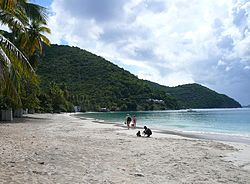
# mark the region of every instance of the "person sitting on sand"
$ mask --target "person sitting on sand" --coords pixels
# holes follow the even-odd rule
[[[126,121],[128,129],[130,128],[130,124],[132,120],[129,114],[127,114],[126,119]]]
[[[139,130],[136,135],[138,136],[136,137],[141,137],[141,134]]]
[[[152,131],[148,128],[145,126],[144,127],[144,131],[143,132],[144,136],[147,135],[147,137],[151,137],[149,136],[152,135]]]

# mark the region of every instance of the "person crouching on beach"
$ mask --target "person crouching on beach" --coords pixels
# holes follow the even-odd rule
[[[128,129],[130,128],[130,124],[132,120],[129,114],[127,114],[126,121]]]
[[[138,136],[136,137],[141,137],[141,134],[139,130],[136,135]]]
[[[152,131],[148,128],[145,126],[144,127],[144,131],[143,132],[144,136],[147,135],[147,137],[151,137],[149,136],[152,135]]]

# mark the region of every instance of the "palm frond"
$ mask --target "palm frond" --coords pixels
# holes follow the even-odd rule
[[[41,34],[40,37],[43,43],[47,44],[45,45],[50,45],[50,40],[45,36]]]
[[[21,8],[25,11],[27,16],[32,20],[36,20],[44,22],[46,22],[47,18],[48,18],[47,15],[47,9],[43,7],[36,4],[24,2],[19,2],[18,5]]]
[[[10,60],[6,54],[0,46],[0,61],[3,61],[1,62],[2,64],[3,65],[10,66],[11,65],[11,61]]]
[[[51,31],[48,27],[41,26],[40,28],[39,26],[39,32],[45,33],[49,33],[50,35]]]
[[[9,12],[0,11],[0,18],[1,16],[0,20],[2,24],[6,25],[13,31],[18,31],[22,30],[25,26],[25,25],[27,22],[27,20],[22,20],[22,19],[20,16],[18,19],[16,15],[13,16],[13,14]]]
[[[5,82],[4,95],[10,97],[11,97],[12,101],[16,103],[18,105],[22,104],[21,103],[21,100],[19,94],[20,88],[19,84],[19,80],[16,77],[15,73],[11,73],[13,72],[9,73],[5,73],[4,79],[5,77]]]
[[[31,71],[34,71],[32,67],[27,59],[21,51],[12,43],[1,34],[0,35],[0,43],[1,47],[4,47],[14,54],[14,55],[22,61],[23,61],[23,63],[27,65]]]
[[[17,4],[17,0],[1,0],[0,3],[0,8],[4,10],[11,10],[11,9],[15,8],[16,4]]]

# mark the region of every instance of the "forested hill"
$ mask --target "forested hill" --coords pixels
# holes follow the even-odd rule
[[[53,45],[50,47],[46,47],[44,56],[38,67],[38,73],[41,79],[41,86],[43,91],[49,90],[52,81],[54,82],[63,89],[67,91],[67,99],[74,105],[79,105],[85,110],[98,110],[102,108],[107,108],[113,110],[147,110],[168,109],[191,108],[229,107],[240,107],[240,104],[225,95],[221,95],[202,86],[195,84],[180,86],[173,88],[171,88],[139,79],[127,71],[115,65],[101,57],[76,47]]]
[[[180,85],[176,87],[168,87],[157,84],[149,81],[144,81],[147,83],[152,87],[156,89],[165,91],[167,94],[176,98],[179,106],[181,108],[220,108],[237,107],[241,107],[241,106],[238,102],[231,98],[223,94],[220,94],[208,88],[198,84],[190,84]]]
[[[156,90],[152,88],[142,80],[140,80],[135,76],[121,68],[102,58],[84,50],[74,47],[53,45],[50,47],[45,47],[45,55],[38,67],[38,74],[40,75],[42,88],[44,90],[49,87],[50,82],[53,81],[59,85],[63,85],[63,89],[66,86],[70,96],[68,100],[74,104],[72,105],[80,105],[85,110],[98,110],[102,108],[107,108],[111,110],[144,110],[167,109],[175,109],[179,108],[175,98],[165,94],[165,91]]]

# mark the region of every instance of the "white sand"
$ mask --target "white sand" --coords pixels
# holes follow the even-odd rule
[[[247,168],[249,160],[245,151],[249,149],[249,145],[242,145],[238,144],[233,146],[241,146],[242,150],[238,151],[231,145],[213,141],[182,138],[177,136],[153,133],[152,138],[138,138],[134,135],[138,130],[130,130],[110,124],[102,124],[94,123],[89,120],[82,120],[72,117],[67,114],[37,114],[33,115],[29,115],[30,118],[19,120],[15,123],[6,123],[0,124],[0,183],[100,183],[146,183],[150,184],[155,183],[187,183],[233,183],[250,183],[250,172]]]
[[[235,152],[231,152],[226,155],[228,156],[224,158],[229,161],[233,161],[233,163],[239,167],[250,171],[250,145],[239,143],[226,143],[228,144],[235,147],[238,151]],[[250,181],[249,182],[250,184]]]

